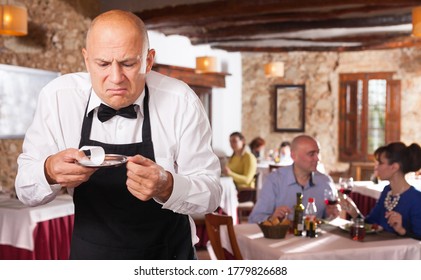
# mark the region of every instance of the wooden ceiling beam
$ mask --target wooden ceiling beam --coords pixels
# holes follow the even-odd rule
[[[366,45],[349,47],[343,46],[299,46],[277,47],[270,47],[248,46],[241,46],[237,45],[233,46],[225,45],[214,45],[213,47],[218,49],[225,50],[229,52],[288,52],[297,51],[320,52],[330,52],[328,51],[337,52],[354,51],[375,50],[379,50],[399,48],[410,48],[414,47],[421,48],[421,41],[417,40],[413,41],[407,40],[401,40],[399,41],[384,42],[371,45]]]
[[[324,38],[308,39],[304,41],[311,42],[359,42],[382,41],[387,41],[396,39],[400,39],[405,36],[409,36],[411,34],[407,32],[384,32],[380,33],[364,33],[363,35],[359,34],[339,36],[328,38]],[[290,40],[304,40],[300,38],[287,38]]]
[[[386,41],[388,40],[399,39],[399,40],[403,37],[410,35],[410,32],[392,32],[370,33],[348,35],[338,36],[333,37],[315,38],[307,38],[305,39],[297,37],[291,37],[275,36],[268,39],[258,39],[244,38],[240,40],[232,41],[222,41],[212,45],[216,45],[219,43],[230,44],[234,45],[234,44],[255,42],[256,44],[270,40],[300,41],[305,42],[328,42],[326,43],[335,42],[368,42],[378,40]]]
[[[355,0],[351,1],[323,0],[225,0],[193,4],[188,4],[134,12],[143,19],[148,29],[158,31],[166,35],[180,35],[188,37],[193,45],[204,44],[210,44],[212,48],[216,48],[231,51],[271,51],[298,50],[320,51],[329,50],[355,50],[367,48],[393,48],[400,45],[409,46],[418,45],[418,39],[413,42],[406,41],[400,44],[399,40],[410,36],[410,31],[389,31],[368,34],[362,31],[358,34],[353,34],[326,38],[325,34],[317,36],[313,39],[308,39],[299,31],[328,30],[334,28],[340,28],[347,29],[352,28],[383,27],[410,24],[412,20],[411,12],[413,7],[421,5],[420,0]],[[291,46],[288,42],[285,47],[256,47],[263,46],[266,40],[279,41],[287,41],[318,42],[317,47],[311,46],[307,47]],[[331,43],[348,43],[346,47],[337,47],[323,46],[322,42]],[[358,47],[349,47],[352,42],[360,43]],[[253,41],[257,42],[253,48]]]
[[[368,17],[373,15],[402,14],[411,12],[412,5],[402,5],[398,8],[394,6],[386,5],[380,5],[376,6],[350,7],[337,7],[327,10],[308,11],[306,10],[286,11],[278,12],[272,10],[264,13],[259,11],[258,7],[256,12],[252,14],[245,13],[240,11],[233,15],[225,15],[217,14],[207,17],[201,15],[199,10],[193,17],[185,17],[178,19],[173,18],[171,15],[166,19],[161,17],[157,23],[152,19],[144,19],[145,23],[149,29],[156,30],[164,30],[172,27],[189,26],[193,27],[198,26],[203,30],[209,30],[216,29],[221,26],[231,26],[229,25],[241,26],[253,24],[258,24],[291,21],[309,21],[355,17],[356,14],[362,14]]]
[[[191,39],[192,44],[201,44],[215,42],[231,41],[240,40],[245,34],[252,39],[252,35],[267,35],[274,34],[279,36],[280,33],[294,32],[306,30],[311,30],[331,28],[356,28],[369,27],[390,26],[410,23],[412,18],[410,14],[405,14],[403,15],[394,15],[366,18],[342,19],[313,21],[309,22],[294,22],[272,23],[244,26],[234,26],[223,28],[203,34],[190,34],[186,35]]]
[[[377,6],[384,7],[400,8],[420,5],[419,1],[415,0],[355,0],[350,3],[343,3],[343,1],[333,0],[306,0],[302,1],[290,0],[229,0],[227,1],[221,1],[207,2],[195,4],[187,4],[150,10],[139,11],[135,12],[139,17],[153,25],[154,22],[171,21],[178,21],[182,22],[187,19],[198,18],[208,18],[206,17],[216,18],[219,16],[228,16],[235,17],[239,12],[243,15],[253,16],[257,14],[278,13],[311,10],[316,12],[322,8],[355,7],[363,7],[368,8]]]

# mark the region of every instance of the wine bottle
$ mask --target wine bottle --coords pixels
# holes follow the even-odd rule
[[[304,206],[302,202],[302,197],[303,199],[302,193],[298,192],[297,194],[296,192],[296,204],[294,208],[294,212],[293,231],[295,236],[302,236],[303,228],[303,222]]]

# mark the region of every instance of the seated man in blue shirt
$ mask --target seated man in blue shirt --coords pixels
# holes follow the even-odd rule
[[[300,135],[293,139],[291,146],[291,156],[294,162],[293,165],[280,168],[268,175],[265,181],[257,202],[249,218],[249,223],[259,223],[271,217],[283,220],[286,216],[289,220],[293,220],[293,210],[296,203],[296,193],[300,191],[303,195],[303,205],[307,205],[308,198],[313,197],[316,204],[318,218],[331,217],[337,217],[339,214],[339,205],[325,205],[324,200],[325,190],[335,192],[335,187],[332,179],[328,176],[316,170],[319,159],[319,144],[315,139],[307,135]]]

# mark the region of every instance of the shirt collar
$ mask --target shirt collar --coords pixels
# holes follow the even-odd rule
[[[287,179],[288,186],[289,185],[293,185],[295,184],[300,185],[297,180],[294,173],[293,168],[294,164],[291,165],[285,168],[290,168],[291,170],[291,171],[287,173],[289,174],[286,179]],[[314,179],[314,172],[311,172],[309,180],[309,186],[311,187],[315,186]],[[303,187],[305,187],[304,185]]]
[[[91,92],[88,107],[86,114],[88,115],[91,111],[99,107],[101,103],[103,103],[107,105],[109,105],[101,100],[93,89],[91,89]],[[136,109],[143,117],[143,104],[145,93],[145,89],[144,89],[141,94],[135,101],[133,104],[137,105],[139,105],[135,107],[135,111]]]

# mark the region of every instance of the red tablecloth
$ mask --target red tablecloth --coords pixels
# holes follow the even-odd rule
[[[353,200],[361,212],[364,216],[367,216],[374,207],[376,203],[377,200],[374,198],[355,192],[351,192],[350,196]]]
[[[74,215],[71,215],[38,223],[33,232],[33,236],[35,244],[34,251],[18,248],[8,245],[0,245],[0,259],[5,260],[65,260],[69,258],[71,237],[73,228]]]

